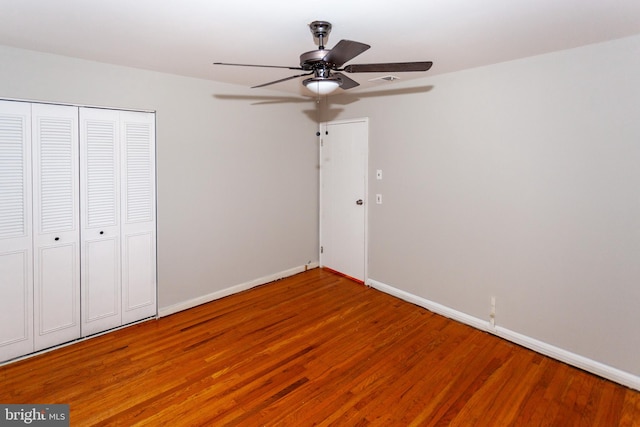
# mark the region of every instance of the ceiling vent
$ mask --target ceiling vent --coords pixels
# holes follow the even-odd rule
[[[392,75],[389,75],[381,77],[368,80],[375,83],[392,82],[400,79],[399,77]]]

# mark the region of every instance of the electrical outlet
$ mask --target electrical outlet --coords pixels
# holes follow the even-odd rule
[[[378,180],[382,180],[382,171],[381,169],[377,169],[376,172],[376,179]]]

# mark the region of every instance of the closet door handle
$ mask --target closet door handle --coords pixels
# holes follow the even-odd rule
[[[59,241],[61,239],[59,237],[55,237],[54,239],[55,241]]]
[[[102,235],[104,234],[104,231],[100,231],[99,234]]]

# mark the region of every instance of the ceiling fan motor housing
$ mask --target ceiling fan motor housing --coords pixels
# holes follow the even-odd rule
[[[321,50],[316,50],[304,53],[300,55],[300,67],[304,70],[313,70],[326,65],[332,66],[323,60],[330,51],[330,49],[323,49]]]

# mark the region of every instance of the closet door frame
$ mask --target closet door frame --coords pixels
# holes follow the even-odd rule
[[[155,112],[112,109],[97,107],[0,99],[0,362],[29,354],[157,315],[156,170]]]

